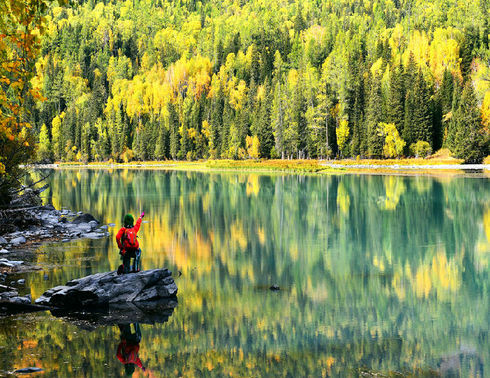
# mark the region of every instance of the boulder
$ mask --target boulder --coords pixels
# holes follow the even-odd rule
[[[8,244],[7,240],[4,238],[0,236],[0,245],[3,245]]]
[[[80,308],[105,306],[116,303],[139,302],[168,298],[175,298],[177,293],[177,287],[168,269],[155,269],[129,274],[119,275],[115,272],[108,272],[96,274],[70,281],[64,286],[58,286],[47,291],[39,298],[35,302],[36,304],[59,308]]]
[[[92,221],[95,221],[98,225],[100,222],[94,218],[91,214],[86,213],[82,213],[76,217],[75,218],[72,222],[73,224],[88,223]]]
[[[26,243],[26,238],[24,236],[20,236],[11,240],[11,244],[14,244],[12,245],[17,246],[21,244]]]
[[[23,261],[12,260],[8,260],[4,258],[0,258],[0,267],[5,267],[12,268],[17,266],[23,264]]]

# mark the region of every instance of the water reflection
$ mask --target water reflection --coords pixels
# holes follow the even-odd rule
[[[109,239],[77,242],[42,247],[36,261],[44,270],[29,276],[27,282],[34,297],[38,297],[45,289],[77,277],[116,268],[120,263],[114,237],[124,215],[145,209],[147,223],[141,230],[146,269],[164,266],[183,273],[176,281],[179,288],[179,305],[165,326],[158,325],[143,329],[145,347],[139,351],[144,362],[150,354],[160,374],[189,376],[210,373],[218,375],[345,375],[365,368],[371,371],[387,373],[394,371],[418,375],[441,372],[443,363],[462,350],[472,350],[475,357],[467,358],[457,369],[462,376],[489,372],[488,309],[488,262],[490,247],[490,187],[487,179],[378,176],[353,176],[306,177],[302,176],[121,170],[57,170],[46,199],[56,206],[91,212],[105,223],[116,223]],[[55,323],[49,326],[59,339],[69,337],[91,345],[107,360],[114,359],[113,348],[98,344],[85,336],[74,337],[68,329]],[[9,346],[21,336],[6,337],[13,327],[6,325],[0,336]],[[34,349],[42,355],[53,353],[53,348],[43,344]],[[281,286],[279,293],[256,289],[272,284]],[[12,346],[8,351],[16,362],[23,355]],[[38,336],[21,325],[17,328],[37,341]],[[111,343],[117,336],[104,335],[104,340]],[[49,281],[43,281],[43,271],[49,271]]]
[[[132,325],[134,331],[132,331],[131,324],[118,324],[121,333],[120,338],[120,342],[118,346],[116,355],[118,359],[124,366],[125,374],[128,375],[132,375],[138,366],[144,372],[146,369],[143,364],[138,355],[140,347],[141,337],[142,337],[140,327],[138,323],[134,323]]]

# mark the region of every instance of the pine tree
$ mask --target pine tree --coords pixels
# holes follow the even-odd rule
[[[402,138],[407,143],[406,145],[408,149],[412,144],[416,142],[416,138],[413,126],[415,123],[415,112],[416,96],[414,87],[407,90],[405,102],[405,106],[404,127],[402,133]]]
[[[212,101],[211,117],[210,122],[209,149],[212,158],[218,158],[221,154],[221,136],[223,125],[223,120],[224,102],[225,100],[223,91],[221,85],[215,97]]]
[[[259,119],[260,121],[258,127],[257,134],[259,142],[259,151],[260,157],[265,158],[271,158],[271,151],[274,145],[274,139],[271,121],[272,95],[268,79],[266,82],[264,88],[264,97],[261,103],[260,108]]]
[[[422,74],[421,70],[419,70],[416,81],[415,90],[416,95],[415,99],[414,120],[412,127],[414,131],[415,142],[420,140],[428,142],[431,146],[433,145],[432,118],[432,112],[431,91]]]
[[[392,69],[390,79],[390,84],[387,108],[387,119],[389,123],[394,123],[397,130],[401,135],[403,128],[404,124],[405,106],[405,91],[404,78],[402,70],[400,66],[397,66]]]
[[[473,59],[473,44],[469,34],[467,33],[466,35],[460,51],[461,61],[461,72],[463,79],[463,84],[467,81],[470,76],[471,72],[471,66]]]
[[[351,153],[353,157],[361,154],[361,141],[365,136],[363,125],[363,119],[365,103],[365,93],[363,72],[362,55],[359,53],[352,56],[349,61],[349,80],[352,86],[349,95],[348,121],[352,130],[351,137]]]
[[[294,134],[295,136],[292,141],[293,143],[293,148],[297,154],[297,158],[304,158],[305,156],[307,141],[307,121],[306,119],[307,103],[306,99],[304,95],[304,87],[303,79],[300,74],[295,90],[293,100],[293,109],[292,120],[295,130]]]
[[[165,126],[163,121],[161,120],[158,124],[158,129],[157,127],[158,132],[157,137],[155,148],[155,152],[154,154],[156,159],[158,160],[162,160],[166,158],[167,158],[168,154],[168,149],[167,149],[169,137],[167,128]]]
[[[484,138],[483,126],[480,112],[472,84],[469,80],[465,86],[458,107],[454,113],[450,123],[449,130],[451,144],[449,146],[454,155],[458,158],[464,159],[466,163],[480,163],[485,156],[489,153],[489,147]]]
[[[272,108],[272,116],[271,114],[275,144],[275,149],[277,154],[284,158],[285,150],[285,122],[286,124],[285,115],[286,111],[285,90],[284,86],[281,84],[280,80],[277,80],[275,87]]]
[[[451,111],[452,106],[453,88],[453,77],[450,71],[446,69],[444,72],[441,84],[434,97],[433,125],[434,129],[434,152],[441,148],[445,140],[447,132],[447,123],[446,119]]]
[[[408,90],[405,105],[405,122],[402,134],[408,148],[414,143],[418,141],[425,141],[429,143],[432,148],[433,140],[432,128],[433,124],[432,113],[432,105],[430,91],[421,71],[419,70],[413,86]]]
[[[180,141],[178,129],[179,129],[179,122],[178,115],[173,104],[170,101],[167,106],[168,110],[168,119],[170,139],[170,155],[173,160],[177,159],[180,148]]]
[[[379,157],[383,155],[383,147],[384,141],[378,130],[380,122],[385,122],[384,118],[382,100],[381,81],[380,76],[375,76],[372,81],[370,93],[366,113],[367,144],[367,155],[373,157]]]

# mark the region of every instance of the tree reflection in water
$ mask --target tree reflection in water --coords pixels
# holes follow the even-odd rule
[[[326,177],[255,174],[179,172],[132,170],[56,170],[46,198],[56,206],[91,212],[105,224],[115,223],[111,238],[42,246],[34,261],[44,270],[30,274],[25,282],[34,298],[50,287],[87,274],[116,269],[120,262],[113,237],[125,213],[149,209],[141,235],[145,245],[145,268],[167,267],[183,274],[175,280],[179,288],[179,305],[167,324],[141,325],[144,344],[139,352],[142,361],[150,361],[156,375],[186,376],[219,375],[257,376],[356,375],[360,368],[389,375],[391,371],[415,376],[446,371],[454,365],[460,376],[487,375],[490,370],[490,348],[488,336],[490,223],[490,186],[487,178],[330,175]],[[0,371],[39,363],[47,376],[120,376],[121,364],[114,356],[114,340],[119,339],[116,327],[105,327],[98,332],[85,332],[47,315],[0,320]],[[282,288],[278,291],[260,290],[273,284]],[[43,281],[44,272],[49,271],[49,281]],[[142,322],[134,318],[125,323]]]

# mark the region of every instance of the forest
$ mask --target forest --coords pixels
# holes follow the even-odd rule
[[[487,0],[436,0],[429,3],[420,0],[236,1],[90,0],[62,6],[51,2],[46,12],[32,84],[44,97],[26,102],[33,134],[39,143],[35,158],[38,162],[71,161],[192,160],[198,159],[295,158],[304,159],[427,156],[443,147],[467,162],[479,162],[490,153],[490,80],[489,13]]]

